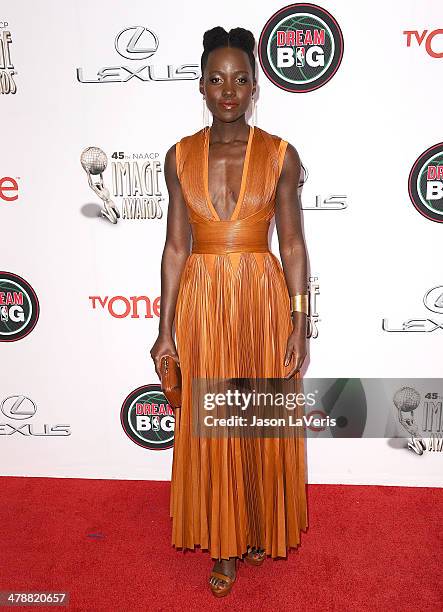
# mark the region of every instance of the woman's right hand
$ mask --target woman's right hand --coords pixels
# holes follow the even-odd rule
[[[150,351],[150,354],[154,362],[155,370],[160,380],[161,379],[160,368],[161,358],[166,355],[170,355],[179,365],[180,363],[179,358],[173,337],[169,334],[159,334],[155,342]]]

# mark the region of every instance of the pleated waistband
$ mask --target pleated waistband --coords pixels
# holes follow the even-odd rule
[[[234,252],[269,252],[268,239],[268,235],[270,222],[266,220],[255,222],[245,219],[231,221],[219,221],[197,222],[191,223],[191,227],[193,239],[192,253],[205,253],[220,254]]]

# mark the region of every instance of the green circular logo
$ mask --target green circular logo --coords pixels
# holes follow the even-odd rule
[[[414,163],[409,174],[408,185],[409,195],[412,203],[418,212],[431,221],[443,223],[443,141],[430,147],[421,154]]]
[[[0,271],[0,342],[10,342],[19,340],[25,337],[34,329],[39,317],[39,302],[36,293],[30,284],[23,278],[13,273],[4,271]]]
[[[159,384],[148,384],[140,387],[131,392],[123,403],[120,416],[123,429],[130,439],[138,445],[151,450],[164,450],[173,447],[174,439],[175,418],[174,413],[162,391]]]
[[[280,88],[293,93],[304,93],[320,88],[328,82],[339,68],[343,55],[344,44],[342,32],[335,18],[323,8],[310,3],[298,3],[282,8],[269,19],[262,31],[258,46],[260,64],[268,79]]]

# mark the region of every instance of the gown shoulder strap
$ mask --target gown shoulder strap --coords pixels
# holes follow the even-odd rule
[[[202,130],[196,131],[196,133],[182,137],[179,141],[175,143],[176,163],[177,171],[177,175],[179,179],[181,179],[186,160],[189,154],[194,150],[199,148],[198,146],[201,135]]]
[[[175,145],[176,163],[177,176],[180,179],[182,171],[182,164],[181,145],[181,141],[177,141]]]
[[[282,168],[286,150],[289,142],[279,137],[280,136],[273,135],[262,129],[259,130],[262,136],[262,139],[268,151],[269,157],[277,175],[277,179],[279,178]]]

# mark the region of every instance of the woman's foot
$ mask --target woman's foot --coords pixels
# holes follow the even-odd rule
[[[228,560],[223,559],[215,562],[210,578],[209,583],[212,591],[214,595],[220,597],[228,594],[229,593],[236,578],[236,557],[232,557]]]

